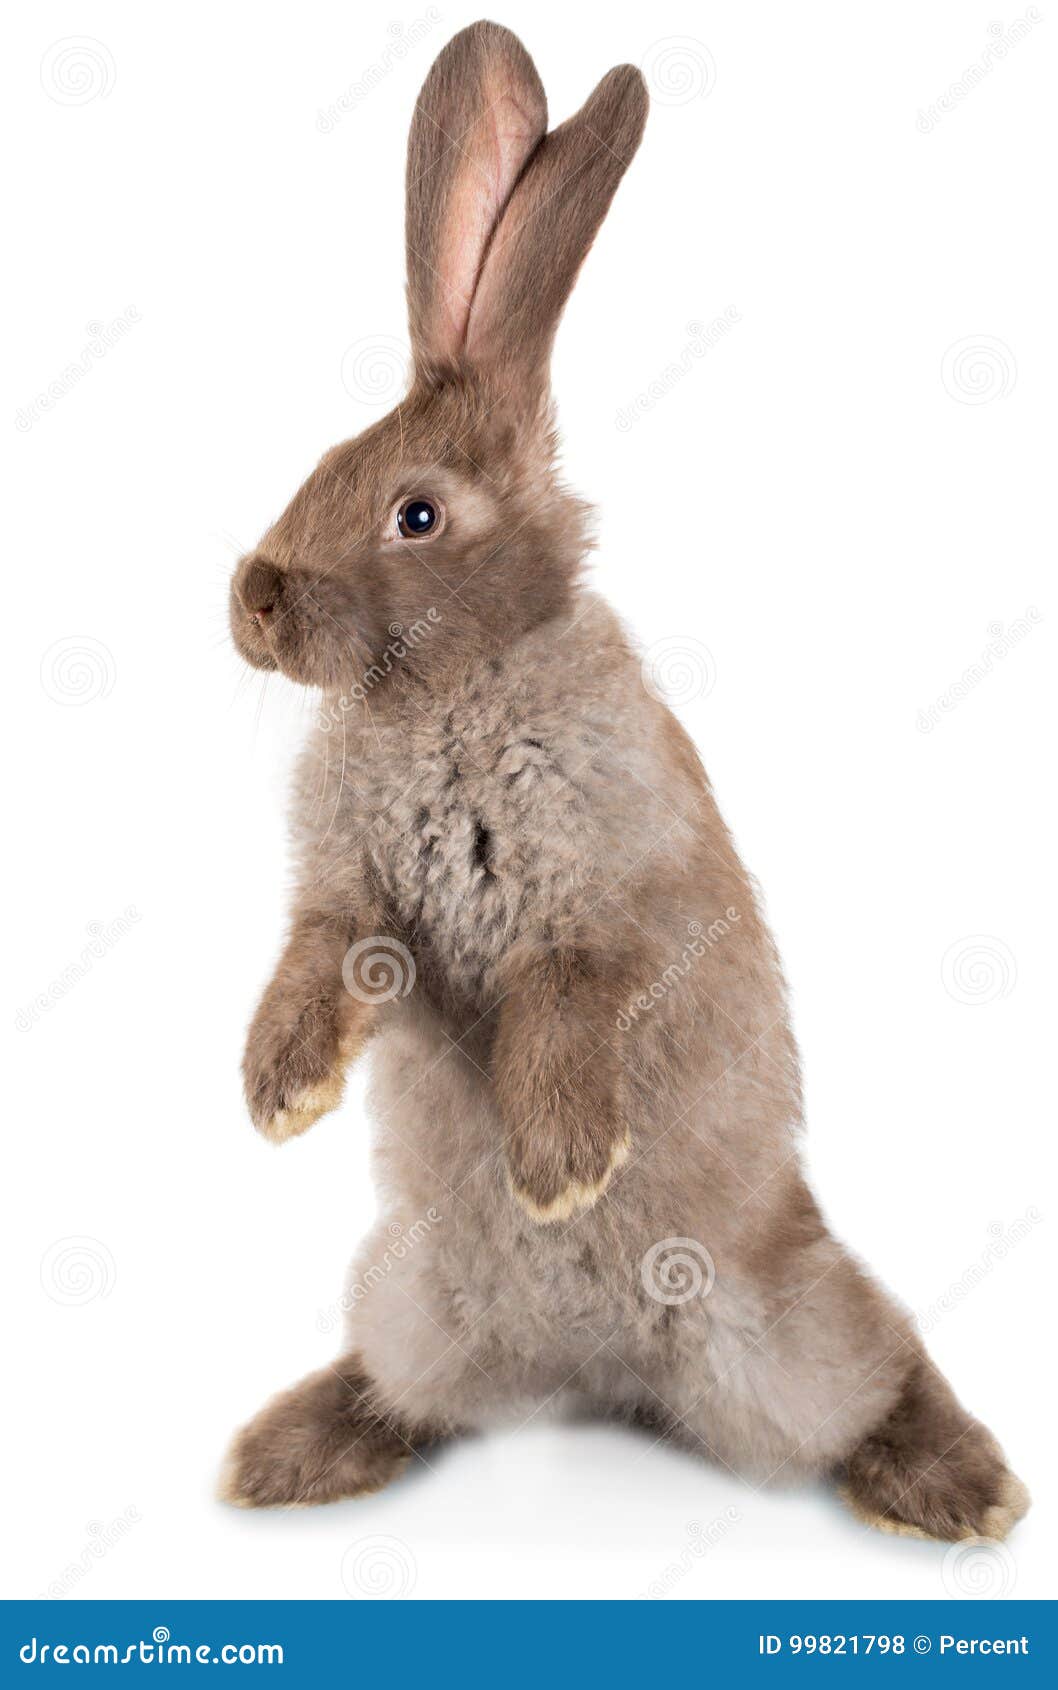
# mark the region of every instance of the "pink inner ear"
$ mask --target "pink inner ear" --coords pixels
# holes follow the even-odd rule
[[[438,298],[437,305],[439,340],[451,357],[457,355],[464,343],[473,296],[486,246],[538,135],[537,123],[508,90],[492,93],[486,88],[487,108],[464,136],[453,136],[449,144],[463,155],[452,185],[439,252]]]

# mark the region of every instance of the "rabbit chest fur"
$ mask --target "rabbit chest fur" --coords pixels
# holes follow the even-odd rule
[[[360,706],[350,721],[338,706],[310,751],[302,781],[302,824],[311,850],[329,877],[349,876],[352,901],[365,880],[374,888],[388,926],[408,945],[439,999],[480,1014],[488,1008],[504,958],[516,942],[552,942],[579,924],[592,901],[657,839],[650,789],[668,783],[667,773],[646,744],[661,708],[642,690],[634,658],[609,607],[587,592],[559,626],[537,630],[501,657],[467,663],[437,686],[407,699],[393,720]],[[640,768],[643,779],[630,782],[628,766]]]
[[[390,825],[373,831],[367,850],[370,865],[402,930],[429,949],[452,992],[477,1002],[510,943],[571,915],[589,867],[577,844],[589,841],[593,827],[576,780],[582,764],[594,754],[590,739],[567,729],[558,734],[540,721],[540,712],[503,689],[502,674],[471,685],[439,720],[422,719],[414,725],[403,769],[399,762],[378,771],[380,806]]]

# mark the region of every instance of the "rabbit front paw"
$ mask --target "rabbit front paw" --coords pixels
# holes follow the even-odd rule
[[[245,1092],[250,1114],[256,1128],[272,1142],[281,1143],[306,1131],[315,1121],[338,1106],[343,1093],[346,1069],[359,1041],[342,1037],[335,1013],[326,1001],[307,1005],[293,1017],[276,1015],[271,1006],[263,1005],[250,1030],[243,1065]]]
[[[507,1147],[509,1188],[518,1205],[538,1224],[545,1225],[567,1220],[593,1207],[606,1191],[615,1172],[627,1162],[632,1148],[627,1130],[619,1130],[606,1139],[566,1138],[564,1142],[538,1128],[514,1134]]]

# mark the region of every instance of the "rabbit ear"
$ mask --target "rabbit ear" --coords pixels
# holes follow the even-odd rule
[[[523,167],[547,128],[546,98],[533,63],[517,38],[508,30],[490,22],[479,22],[456,34],[436,60],[420,93],[411,128],[408,152],[406,230],[410,329],[416,364],[420,371],[456,361],[462,348],[483,254]]]
[[[642,135],[649,103],[645,83],[637,68],[627,65],[611,69],[579,112],[543,139],[519,179],[490,244],[472,304],[464,354],[473,365],[525,380],[546,379],[552,339],[574,281]]]

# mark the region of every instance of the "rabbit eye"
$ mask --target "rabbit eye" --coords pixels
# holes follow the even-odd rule
[[[399,507],[396,514],[397,530],[403,538],[413,538],[425,536],[434,531],[438,525],[439,513],[434,503],[424,498],[411,498],[404,501]]]

